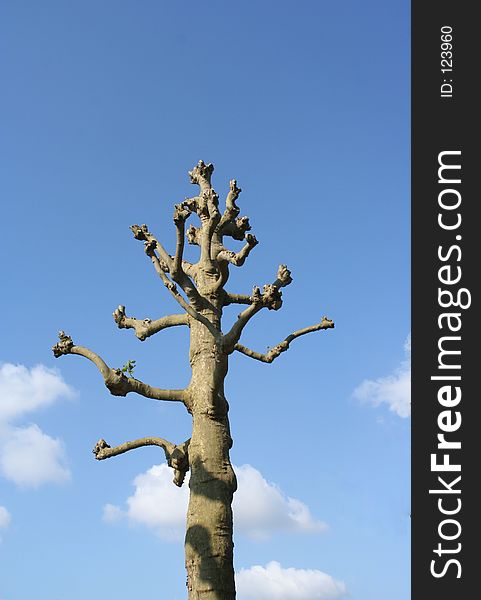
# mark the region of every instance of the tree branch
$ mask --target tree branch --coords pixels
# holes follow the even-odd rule
[[[179,292],[176,285],[168,278],[161,265],[159,259],[156,255],[154,249],[155,247],[153,242],[146,242],[145,246],[145,250],[148,256],[150,256],[156,271],[171,294],[190,316],[206,326],[206,327],[217,341],[220,341],[221,334],[209,320],[198,312],[194,307],[188,304]],[[202,301],[202,299],[195,288],[192,289],[195,290],[195,301],[193,296],[191,302],[198,306]]]
[[[191,224],[188,229],[186,234],[187,240],[190,245],[195,245],[200,246],[201,228],[198,228]]]
[[[145,251],[152,261],[155,269],[166,287],[172,292],[173,283],[166,275],[167,272],[172,274],[172,278],[178,283],[184,291],[194,307],[201,305],[201,298],[194,284],[181,268],[176,272],[175,277],[172,272],[176,258],[179,253],[179,244],[177,248],[176,256],[173,258],[169,255],[155,237],[148,231],[148,227],[145,224],[141,226],[133,225],[130,227],[136,239],[144,241]],[[180,254],[177,259],[182,264],[183,236],[183,227],[182,229],[182,241],[180,249]],[[176,299],[182,298],[179,293],[178,297],[173,294]],[[159,252],[160,258],[155,253],[156,249]]]
[[[233,294],[226,292],[224,299],[224,306],[232,304],[245,304],[250,305],[254,301],[252,296],[237,294]]]
[[[186,402],[187,396],[185,390],[172,390],[156,388],[142,382],[132,377],[126,377],[120,369],[113,369],[109,367],[101,357],[89,349],[81,346],[75,346],[71,338],[62,331],[59,332],[59,342],[51,348],[56,358],[68,354],[76,354],[85,357],[95,364],[103,377],[106,386],[112,395],[117,396],[126,396],[128,393],[133,392],[151,399],[160,400]]]
[[[202,225],[200,229],[190,227],[187,234],[189,242],[200,246],[201,251],[199,263],[202,264],[205,271],[210,274],[216,274],[217,268],[212,256],[212,240],[213,236],[221,217],[218,207],[218,196],[212,187],[211,182],[211,176],[214,169],[213,164],[205,164],[201,159],[193,170],[189,172],[191,183],[199,185],[200,189],[200,194],[196,197],[192,199],[184,201],[184,205],[191,211],[195,210],[201,221]]]
[[[240,338],[244,328],[252,317],[263,308],[263,304],[259,302],[250,305],[250,306],[239,314],[237,320],[228,333],[224,335],[224,342],[223,347],[224,351],[230,354],[233,352],[235,345]]]
[[[257,239],[252,235],[247,233],[245,236],[246,243],[240,252],[236,253],[228,250],[223,247],[217,255],[217,260],[220,261],[224,260],[229,262],[235,266],[242,266],[247,258],[251,251],[258,243]]]
[[[190,214],[190,211],[184,207],[183,203],[175,205],[173,218],[176,229],[176,248],[175,255],[173,260],[171,273],[173,280],[181,284],[182,276],[184,273],[182,267],[182,262],[184,245],[185,229],[185,222]]]
[[[218,196],[214,190],[212,189],[204,191],[203,198],[206,205],[206,210],[207,216],[202,220],[203,222],[200,245],[201,251],[200,262],[206,265],[206,270],[209,272],[215,272],[215,267],[211,255],[212,238],[216,227],[220,219],[220,214],[218,208]]]
[[[180,445],[176,445],[166,440],[156,437],[148,437],[126,442],[113,448],[103,439],[100,439],[96,444],[93,450],[96,460],[104,460],[124,453],[130,450],[152,445],[161,447],[164,451],[168,466],[174,468],[174,476],[173,483],[179,487],[182,486],[186,474],[189,469],[188,447],[190,443],[190,439]]]
[[[200,159],[198,163],[193,169],[194,170],[188,172],[189,177],[192,184],[196,184],[200,186],[201,193],[211,188],[211,177],[214,170],[214,167],[212,163],[206,164]]]
[[[229,332],[224,336],[223,347],[226,352],[233,353],[235,345],[239,340],[243,330],[246,325],[253,316],[263,308],[267,308],[270,310],[277,310],[281,308],[282,304],[282,295],[279,288],[289,285],[292,281],[290,272],[285,265],[280,265],[277,273],[277,277],[274,283],[265,285],[261,294],[259,287],[254,287],[250,306],[240,313],[237,320],[234,324]]]
[[[146,224],[140,225],[133,225],[129,227],[132,231],[135,239],[149,243],[158,250],[161,260],[165,263],[167,271],[171,272],[172,266],[172,258],[167,252],[157,239],[150,233]]]
[[[125,310],[125,306],[121,305],[113,312],[114,319],[119,328],[134,329],[136,337],[142,341],[160,331],[166,328],[189,324],[188,316],[185,314],[171,315],[163,317],[153,321],[148,318],[141,320],[131,317],[126,316]]]
[[[258,353],[238,343],[235,344],[234,349],[235,350],[242,353],[251,358],[267,363],[272,363],[274,359],[287,350],[293,340],[305,334],[325,329],[334,328],[334,322],[324,317],[323,317],[320,323],[298,330],[288,336],[281,342],[271,349],[265,354]]]
[[[196,272],[196,266],[191,263],[185,260],[182,260],[182,269],[184,272],[191,280],[195,278]]]
[[[219,223],[217,227],[217,231],[220,232],[224,226],[229,222],[234,221],[239,214],[240,210],[236,205],[236,201],[238,197],[241,192],[241,188],[237,187],[237,181],[234,179],[229,182],[229,192],[226,198],[226,208]]]
[[[242,241],[245,237],[246,232],[251,231],[251,227],[248,216],[243,216],[231,221],[227,221],[219,232],[223,236],[228,236],[240,241]]]

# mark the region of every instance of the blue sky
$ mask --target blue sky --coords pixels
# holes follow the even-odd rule
[[[172,205],[193,192],[186,173],[200,159],[215,163],[214,186],[223,198],[233,177],[243,190],[238,202],[260,242],[242,269],[232,271],[228,289],[241,294],[272,280],[280,263],[287,263],[293,274],[281,311],[260,313],[242,338],[245,344],[260,351],[325,315],[335,320],[336,329],[305,336],[269,366],[240,355],[232,356],[226,387],[234,442],[232,459],[244,484],[237,509],[239,524],[235,539],[240,600],[386,600],[409,598],[409,360],[410,302],[409,241],[409,4],[405,1],[288,2],[198,3],[136,2],[16,2],[5,0],[1,7],[1,155],[3,320],[0,377],[0,600],[82,600],[95,594],[126,600],[134,591],[174,600],[186,597],[178,509],[184,500],[162,487],[168,472],[158,451],[148,448],[97,464],[90,451],[100,436],[114,444],[152,434],[179,442],[189,437],[190,421],[182,407],[135,397],[110,397],[94,367],[80,357],[53,358],[50,349],[60,328],[104,356],[113,367],[135,358],[137,377],[160,387],[181,387],[189,381],[187,332],[169,329],[143,343],[116,327],[110,313],[122,303],[133,316],[155,318],[178,311],[127,227],[144,222],[173,250]],[[284,596],[264,587],[269,573],[280,584]],[[159,502],[151,514],[142,503],[152,492]],[[235,317],[226,309],[226,326]]]

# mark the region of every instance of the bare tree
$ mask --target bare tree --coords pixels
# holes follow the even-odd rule
[[[229,457],[229,451],[232,446],[228,416],[228,404],[224,394],[224,381],[227,373],[229,355],[236,351],[263,362],[270,363],[289,348],[292,341],[305,334],[334,327],[334,323],[324,316],[320,322],[292,333],[264,354],[252,350],[239,343],[244,328],[261,309],[278,310],[282,304],[281,288],[290,284],[292,280],[290,272],[285,265],[280,265],[274,281],[245,295],[228,293],[225,289],[230,265],[241,266],[258,242],[250,232],[249,218],[239,216],[240,211],[236,202],[241,191],[235,180],[231,180],[223,214],[219,210],[219,199],[211,184],[213,165],[200,161],[189,174],[191,183],[200,186],[198,195],[175,205],[173,219],[176,231],[176,247],[174,256],[170,255],[145,225],[132,225],[131,229],[136,239],[144,242],[145,250],[162,282],[183,310],[179,313],[154,320],[128,317],[124,306],[120,306],[112,313],[119,328],[134,330],[136,337],[142,341],[166,328],[178,326],[190,327],[190,348],[189,357],[192,373],[189,385],[184,389],[163,389],[151,386],[133,377],[131,369],[113,369],[97,354],[88,348],[76,345],[63,331],[59,332],[59,341],[53,348],[54,355],[77,354],[89,359],[98,368],[110,393],[116,396],[123,396],[135,392],[148,398],[182,403],[192,416],[193,426],[190,439],[178,445],[160,438],[143,438],[112,447],[102,439],[95,445],[94,454],[100,461],[142,446],[155,445],[164,449],[167,462],[174,470],[174,484],[181,486],[190,468],[190,494],[185,542],[185,559],[189,600],[231,600],[235,598],[233,559],[233,522],[231,505],[236,486],[236,479]],[[223,307],[232,304],[246,305],[231,328],[226,334],[220,329]],[[183,259],[185,236],[190,244],[200,246],[200,258],[195,265]],[[238,253],[224,247],[225,237],[246,242]],[[185,221],[195,212],[200,220],[200,227],[191,226],[185,231]]]

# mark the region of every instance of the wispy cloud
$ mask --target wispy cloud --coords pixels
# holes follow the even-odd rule
[[[346,586],[343,582],[334,580],[331,576],[319,570],[307,569],[283,568],[277,561],[271,561],[265,567],[257,565],[247,569],[241,569],[236,575],[236,584],[239,600],[338,600],[346,595],[347,591]]]
[[[66,455],[61,441],[46,434],[36,424],[20,425],[15,424],[29,413],[48,407],[60,399],[74,396],[75,392],[63,379],[59,372],[41,365],[35,366],[30,369],[22,365],[6,363],[0,365],[0,474],[20,486],[35,487],[47,482],[60,483],[70,479],[70,473],[66,465]]]
[[[307,505],[297,499],[288,497],[274,484],[267,482],[259,471],[248,464],[235,468],[239,488],[234,496],[233,509],[236,526],[236,530],[256,540],[266,539],[279,530],[300,533],[316,533],[324,531],[327,527],[325,523],[314,519]],[[125,518],[131,523],[144,525],[152,529],[161,537],[168,540],[179,540],[183,538],[188,501],[188,476],[182,488],[175,487],[172,483],[172,471],[166,464],[154,466],[144,473],[137,476],[134,481],[135,491],[126,501],[126,510],[111,504],[104,505],[103,519],[109,523]]]
[[[11,516],[7,509],[3,506],[0,505],[0,529],[4,529],[5,528],[10,524],[11,520]]]
[[[375,380],[365,380],[354,390],[353,395],[355,398],[363,402],[378,406],[383,403],[387,404],[391,410],[401,417],[406,418],[410,416],[411,412],[411,336],[409,335],[404,345],[405,358],[394,372],[387,376],[379,378]]]
[[[4,506],[0,505],[0,532],[8,527],[11,521],[11,516],[9,512]],[[2,538],[0,534],[0,543],[2,540]]]

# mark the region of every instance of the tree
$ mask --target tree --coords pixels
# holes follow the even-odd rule
[[[136,239],[144,242],[145,250],[162,282],[182,308],[182,313],[153,320],[128,317],[124,306],[120,306],[112,313],[119,328],[133,329],[137,338],[142,341],[166,328],[177,326],[190,327],[190,348],[189,357],[192,373],[189,385],[184,389],[162,389],[148,385],[133,376],[135,361],[129,360],[122,370],[109,367],[99,355],[85,347],[75,345],[70,336],[60,330],[59,341],[53,348],[54,355],[77,354],[91,360],[99,370],[111,394],[122,397],[133,391],[148,398],[182,403],[192,416],[192,437],[178,446],[162,438],[143,438],[112,447],[102,438],[92,450],[99,461],[142,446],[156,445],[164,450],[168,465],[174,469],[174,484],[181,486],[190,468],[190,494],[185,542],[185,559],[189,600],[231,600],[235,598],[233,559],[233,522],[231,505],[236,486],[236,478],[229,457],[229,451],[232,446],[228,416],[228,404],[224,394],[224,381],[227,374],[229,355],[236,351],[263,362],[270,363],[289,348],[292,341],[305,334],[334,327],[334,323],[325,317],[317,324],[295,331],[265,354],[254,351],[238,343],[244,328],[253,316],[263,309],[278,310],[282,304],[281,288],[290,284],[292,280],[290,272],[285,265],[280,265],[275,280],[261,289],[255,286],[250,295],[231,294],[225,290],[230,265],[241,266],[258,242],[250,232],[249,217],[239,217],[240,211],[236,202],[241,191],[235,180],[231,180],[223,214],[219,210],[219,199],[211,184],[213,165],[200,161],[189,174],[191,183],[199,185],[199,195],[175,205],[173,219],[176,230],[176,253],[171,257],[145,225],[132,225],[131,229]],[[233,304],[246,305],[228,332],[222,333],[221,322],[223,307]],[[185,236],[190,244],[200,246],[200,257],[196,265],[183,260]],[[223,240],[227,237],[246,242],[238,253],[225,248]],[[185,233],[185,222],[193,212],[201,219],[199,228],[191,225]]]

